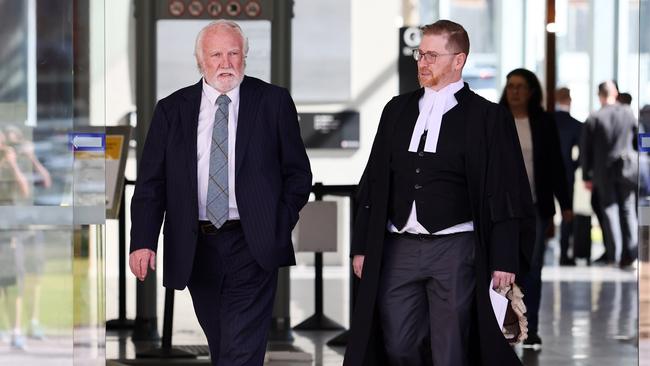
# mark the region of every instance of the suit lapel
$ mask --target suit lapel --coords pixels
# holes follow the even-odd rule
[[[391,140],[392,149],[396,149],[398,151],[404,151],[409,149],[410,142],[419,114],[419,101],[425,91],[421,87],[420,89],[412,93],[395,116],[396,116],[394,133],[390,133],[389,137]]]
[[[467,103],[463,103],[469,94],[469,87],[467,83],[464,83],[464,86],[458,91],[454,94],[457,104],[443,115],[443,121],[447,119],[454,120],[467,117],[466,116]]]
[[[202,86],[202,80],[187,90],[184,94],[184,100],[180,111],[184,145],[187,163],[189,170],[190,188],[196,193],[198,188],[197,177],[197,136],[198,120],[201,100]],[[198,194],[193,194],[190,197],[198,197]]]
[[[246,151],[246,149],[256,123],[256,117],[260,102],[259,93],[259,89],[254,88],[250,79],[245,76],[240,88],[240,96],[238,116],[236,136],[235,155],[236,162],[235,169],[235,177],[239,173]]]
[[[409,99],[403,112],[399,114],[402,119],[403,128],[409,131],[409,139],[412,134],[414,128],[420,113],[419,108],[419,102],[422,97],[424,93],[424,89],[420,88],[413,93]]]

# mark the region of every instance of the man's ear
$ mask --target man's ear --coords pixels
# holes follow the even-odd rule
[[[464,67],[467,57],[468,56],[464,53],[459,53],[461,54],[456,55],[454,63],[454,69],[457,70],[462,70],[463,66]]]

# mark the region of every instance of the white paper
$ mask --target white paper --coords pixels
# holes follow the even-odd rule
[[[508,304],[508,299],[504,296],[500,294],[493,289],[493,282],[491,281],[489,286],[489,290],[490,298],[493,310],[500,329],[503,329],[503,325],[505,317]]]

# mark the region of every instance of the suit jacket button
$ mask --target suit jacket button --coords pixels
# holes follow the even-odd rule
[[[421,185],[417,184],[415,184],[414,188],[417,190],[421,189],[423,187]]]
[[[421,152],[418,152],[418,156],[423,157],[424,156],[424,152],[423,151],[419,151]]]
[[[420,168],[416,168],[415,171],[416,174],[419,174],[421,172]]]

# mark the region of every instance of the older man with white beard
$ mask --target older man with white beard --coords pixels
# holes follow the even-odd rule
[[[261,366],[263,362],[276,287],[278,267],[296,264],[290,235],[311,190],[310,166],[300,134],[295,106],[287,90],[244,75],[248,42],[238,24],[227,20],[218,20],[203,28],[197,36],[195,52],[197,64],[203,77],[198,83],[179,90],[158,102],[144,147],[131,207],[132,215],[130,269],[142,281],[155,268],[157,243],[161,225],[164,220],[164,286],[180,290],[188,286],[198,320],[208,339],[212,363],[221,366]]]

